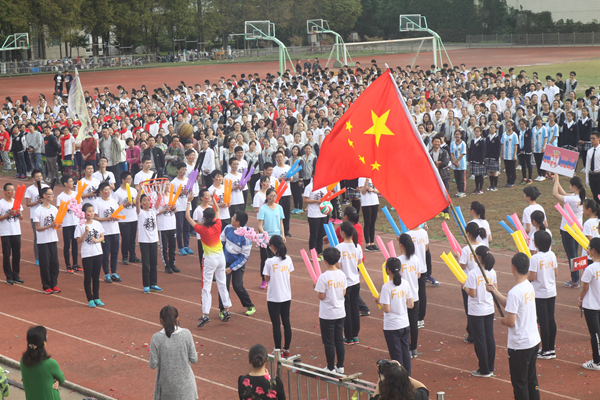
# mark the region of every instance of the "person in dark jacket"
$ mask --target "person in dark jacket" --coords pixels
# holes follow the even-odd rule
[[[59,146],[56,137],[49,126],[44,126],[44,141],[45,149],[44,153],[46,158],[47,180],[49,183],[54,179],[58,180],[57,158],[59,151]]]
[[[469,148],[469,156],[471,172],[475,177],[476,188],[473,194],[483,194],[482,190],[483,186],[484,178],[486,174],[485,166],[486,146],[486,140],[481,136],[482,130],[480,126],[476,126],[474,129],[475,138],[473,139]]]
[[[486,139],[486,147],[485,164],[486,170],[489,174],[490,186],[487,190],[492,191],[498,191],[498,175],[500,168],[500,156],[502,147],[500,135],[495,125],[490,125],[488,137]]]
[[[148,142],[148,147],[143,152],[142,157],[147,156],[151,157],[153,164],[151,170],[158,173],[157,174],[159,177],[162,176],[165,163],[165,159],[163,151],[159,148],[155,146],[155,140],[153,137],[149,137]]]
[[[532,165],[531,161],[532,147],[532,133],[527,119],[523,118],[519,122],[519,130],[518,134],[519,138],[518,155],[519,165],[521,166],[523,179],[521,184],[532,184]]]
[[[449,185],[450,175],[449,170],[450,164],[450,157],[446,149],[441,147],[442,142],[442,138],[437,134],[432,140],[432,150],[430,151],[430,155],[433,161],[437,168],[441,178],[445,186],[447,191],[449,191]],[[448,208],[443,211],[444,215],[444,218],[449,217]]]
[[[561,133],[559,137],[559,146],[573,151],[577,151],[579,140],[579,131],[577,122],[575,120],[575,116],[574,112],[570,111],[567,113],[566,120],[562,124],[561,129]]]

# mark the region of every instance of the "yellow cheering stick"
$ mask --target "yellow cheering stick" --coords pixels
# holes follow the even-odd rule
[[[127,182],[126,184],[126,191],[129,204],[130,203],[132,203],[132,198],[130,185]]]
[[[585,241],[567,224],[562,228],[565,229],[583,248],[587,249],[589,242],[586,237]]]
[[[384,261],[383,265],[382,263],[383,279],[384,283],[388,283],[389,281],[389,277],[386,270],[386,265],[387,261]]]
[[[358,268],[362,275],[374,298],[379,298],[379,293],[377,289],[375,287],[364,265],[364,263],[359,263]],[[380,304],[379,306],[378,304],[379,308],[381,308]]]
[[[455,258],[453,254],[450,252],[447,253],[447,258],[449,259],[452,264],[460,274],[463,278],[465,282],[467,278],[467,276],[463,269]]]
[[[572,225],[572,227],[574,231],[584,242],[589,244],[589,239],[588,239],[577,225],[576,223]],[[586,247],[587,249],[587,246]]]
[[[531,258],[531,254],[523,236],[521,231],[517,230],[511,234],[519,252],[525,253],[529,258]]]
[[[454,275],[456,278],[460,283],[464,283],[467,279],[461,274],[462,268],[459,271],[450,259],[449,256],[444,253],[440,256]]]

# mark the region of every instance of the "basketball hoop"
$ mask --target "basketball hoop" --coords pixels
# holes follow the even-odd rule
[[[313,31],[308,32],[309,43],[314,44],[316,44],[318,41],[318,32],[313,30]]]
[[[151,207],[157,209],[166,205],[165,197],[165,191],[168,190],[170,182],[168,178],[155,178],[140,182],[140,187],[143,193],[150,199],[151,203]]]

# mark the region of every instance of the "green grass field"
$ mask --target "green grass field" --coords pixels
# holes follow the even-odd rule
[[[600,82],[600,77],[597,71],[600,70],[600,57],[596,59],[566,63],[543,65],[538,65],[516,68],[517,71],[524,70],[526,71],[528,76],[532,76],[532,72],[537,72],[540,79],[544,80],[547,75],[551,75],[554,79],[557,72],[561,72],[563,75],[563,80],[568,79],[570,71],[575,71],[577,74],[578,86],[577,95],[583,97],[583,96],[586,89],[592,86],[596,88],[597,93]]]

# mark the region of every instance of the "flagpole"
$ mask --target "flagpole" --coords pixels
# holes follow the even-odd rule
[[[490,283],[481,264],[479,259],[474,250],[468,238],[468,236],[465,230],[459,222],[458,226],[462,234],[466,240],[468,246],[481,272],[486,284]],[[495,304],[501,317],[505,316],[497,299],[493,292],[488,292],[491,294]],[[458,215],[452,201],[449,206],[453,214],[458,222]]]

